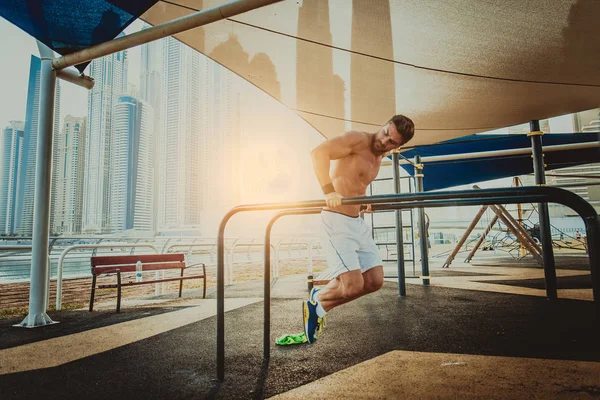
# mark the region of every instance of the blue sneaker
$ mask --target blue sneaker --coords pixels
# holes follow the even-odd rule
[[[316,339],[316,332],[319,326],[319,318],[317,314],[316,308],[317,306],[316,302],[309,300],[303,302],[303,313],[304,329],[306,337],[308,342],[312,344]]]
[[[321,317],[318,318],[318,324],[317,333],[321,333],[326,323],[326,316]],[[309,300],[315,303],[318,301],[315,297],[315,295],[322,289],[315,288],[313,287],[310,292],[309,296]]]
[[[309,296],[309,300],[317,302],[316,301],[315,296],[318,291],[320,291],[320,289],[313,287],[310,292]]]

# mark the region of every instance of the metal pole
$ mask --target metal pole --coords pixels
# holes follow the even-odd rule
[[[552,241],[549,214],[547,203],[538,203],[539,216],[540,236],[542,244],[542,254],[546,287],[547,297],[552,300],[557,299],[557,289],[555,263],[552,246]],[[531,139],[533,155],[533,164],[536,183],[539,186],[546,186],[544,170],[545,167],[543,158],[542,147],[542,137],[543,133],[540,130],[539,120],[531,120],[530,125],[531,132],[527,134]]]
[[[402,210],[395,210],[396,245],[397,257],[398,283],[398,296],[406,296],[406,286],[405,269],[404,254],[403,229]],[[392,156],[392,162],[394,189],[394,193],[400,193],[399,168],[398,159],[398,153],[394,152]]]
[[[501,205],[490,206],[490,208],[498,215],[502,214],[503,218],[502,220],[507,226],[507,227],[511,232],[518,231],[523,241],[521,239],[519,239],[522,246],[525,246],[524,241],[526,241],[530,246],[526,248],[532,247],[535,249],[538,255],[540,263],[543,264],[543,261],[541,257],[542,251],[541,247],[537,244],[529,234],[509,212]],[[472,187],[479,190],[480,188],[477,184]],[[499,210],[500,214],[498,214]],[[506,221],[510,223],[504,222]],[[532,255],[536,255],[532,253]]]
[[[270,279],[271,257],[271,233],[274,223],[280,218],[287,215],[300,215],[317,214],[321,213],[322,207],[314,208],[290,210],[282,211],[273,216],[269,222],[265,231],[264,260],[264,297],[263,301],[264,305],[263,338],[263,354],[264,360],[268,360],[270,357],[270,346],[271,296]]]
[[[421,257],[422,275],[421,273],[422,284],[425,286],[429,285],[430,281],[428,258],[427,233],[425,223],[425,211],[423,208],[419,208],[418,212],[420,239]],[[423,164],[421,164],[421,157],[417,155],[414,162],[415,166],[416,192],[424,192],[423,179],[424,176],[423,171]]]
[[[517,206],[518,222],[521,227],[523,227],[522,217],[522,215],[523,217],[521,204],[519,203]],[[526,252],[525,247],[521,244],[520,248],[521,256],[522,257],[524,258],[526,256]],[[514,177],[514,186],[517,187],[519,186],[519,181],[518,177]]]
[[[575,194],[563,189],[544,187],[522,187],[507,189],[463,190],[455,191],[433,192],[417,194],[367,196],[360,197],[346,198],[342,200],[342,205],[358,205],[365,204],[382,205],[372,209],[377,210],[390,210],[398,208],[447,207],[500,204],[511,204],[533,202],[555,202],[566,206],[572,209],[585,220],[589,241],[589,255],[592,278],[594,301],[596,305],[596,317],[600,318],[600,257],[598,253],[600,249],[600,218],[594,208],[587,202]],[[224,338],[224,234],[227,223],[232,216],[240,212],[300,208],[325,207],[324,200],[290,203],[251,204],[235,207],[226,214],[220,224],[217,245],[217,377],[221,382],[224,378],[225,347]]]
[[[116,39],[85,49],[63,56],[54,60],[52,64],[53,68],[58,70],[73,66],[98,58],[124,50],[159,39],[170,36],[204,25],[250,11],[268,5],[282,1],[283,0],[238,0],[215,7],[196,12],[160,25]]]
[[[52,67],[52,58],[42,53],[41,64],[39,126],[37,141],[36,170],[35,180],[32,248],[32,256],[29,305],[29,314],[18,326],[31,328],[55,323],[46,313],[49,267],[48,260],[51,175],[52,163],[53,123],[56,82],[56,74]]]
[[[477,158],[495,158],[514,155],[529,154],[531,150],[528,148],[515,149],[467,153],[422,157],[422,163],[431,163],[444,161],[461,160]],[[592,148],[596,148],[600,147],[600,142],[594,141],[596,142],[588,142],[568,144],[548,146],[544,148],[545,152],[568,150],[575,150]],[[410,164],[410,162],[406,160],[400,160],[398,164]]]
[[[56,77],[90,90],[93,88],[95,83],[93,78],[82,75],[84,74],[79,74],[77,70],[71,69],[64,69],[56,71]]]

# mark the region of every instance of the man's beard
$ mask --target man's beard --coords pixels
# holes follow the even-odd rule
[[[385,147],[382,142],[381,142],[378,140],[374,140],[372,146],[372,150],[375,152],[380,153],[385,152]]]

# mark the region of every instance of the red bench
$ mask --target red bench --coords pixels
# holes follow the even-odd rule
[[[98,289],[117,288],[117,300],[116,313],[120,312],[121,292],[121,287],[149,284],[173,281],[180,281],[179,290],[179,298],[182,294],[183,280],[194,279],[204,279],[203,299],[206,294],[206,267],[203,263],[186,266],[185,258],[184,254],[176,254],[159,254],[143,255],[121,256],[99,256],[91,257],[91,269],[93,277],[89,311],[93,311],[93,307],[96,287],[96,280],[99,275],[110,274],[116,274],[117,284],[103,284],[97,285]],[[181,269],[180,276],[157,279],[144,280],[139,282],[133,281],[122,282],[122,273],[134,273],[127,276],[135,279],[136,266],[138,259],[142,264],[142,271],[158,271],[174,269]],[[195,266],[201,266],[203,273],[200,275],[192,275],[184,276],[184,270]]]

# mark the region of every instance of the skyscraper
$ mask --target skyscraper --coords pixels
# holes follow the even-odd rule
[[[110,231],[110,175],[111,141],[114,105],[118,96],[125,92],[127,88],[127,51],[123,51],[92,61],[90,75],[95,81],[94,87],[88,94],[88,130],[85,162],[86,168],[84,182],[84,196],[82,228],[83,232],[97,233]]]
[[[35,194],[35,182],[37,146],[37,141],[39,126],[40,79],[41,67],[41,59],[32,55],[30,62],[30,71],[29,75],[24,136],[24,162],[26,166],[24,177],[24,184],[22,187],[22,192],[17,193],[17,208],[16,212],[17,224],[16,223],[18,233],[22,235],[28,236],[32,234],[33,224],[33,213]],[[56,86],[54,124],[54,134],[59,131],[60,117],[60,84],[57,79]]]
[[[160,206],[161,226],[169,228],[196,225],[200,224],[201,200],[200,173],[201,164],[200,139],[200,54],[173,38],[169,37],[165,41],[163,49],[163,107],[160,163],[162,171],[160,186]]]
[[[162,39],[145,44],[141,46],[141,73],[140,80],[141,88],[140,95],[141,99],[150,104],[154,112],[154,124],[153,143],[155,164],[153,181],[153,224],[152,228],[155,232],[158,230],[160,218],[159,208],[161,173],[163,176],[162,170],[160,153],[162,133],[162,111],[163,67],[163,45],[164,47],[167,39]],[[147,29],[150,25],[145,25],[142,29]]]
[[[55,136],[54,141],[56,152],[53,171],[53,196],[54,200],[53,209],[53,223],[51,227],[52,232],[58,234],[72,234],[81,233],[83,195],[85,164],[86,133],[87,118],[79,118],[68,115],[64,120],[62,131]]]
[[[154,134],[153,127],[154,120],[152,108],[149,104],[129,95],[124,95],[117,99],[114,107],[110,177],[111,185],[110,197],[111,201],[111,228],[113,232],[132,229],[144,231],[152,230],[153,210],[153,138]]]
[[[22,121],[11,121],[0,133],[0,233],[5,234],[11,234],[16,233],[16,222],[18,198],[18,193],[23,191],[20,187],[24,182],[25,171],[24,156],[24,127],[25,123]]]

